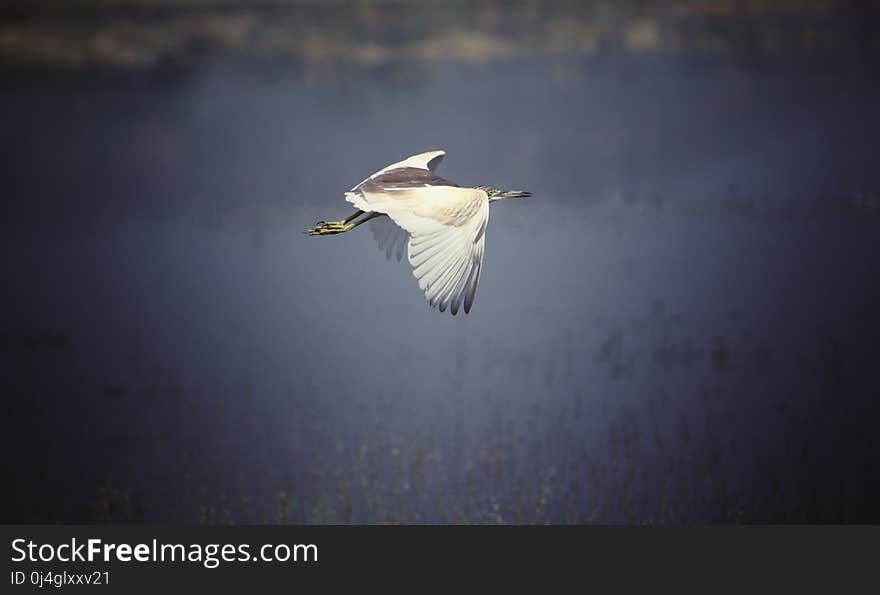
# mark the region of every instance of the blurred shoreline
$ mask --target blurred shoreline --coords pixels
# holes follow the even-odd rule
[[[170,66],[187,67],[218,59],[296,65],[331,70],[342,67],[377,68],[394,63],[451,61],[476,64],[503,60],[596,58],[604,55],[671,56],[724,61],[749,68],[787,67],[793,58],[810,66],[856,76],[876,78],[880,42],[874,32],[879,13],[875,3],[830,1],[794,2],[738,2],[713,0],[698,2],[458,2],[454,3],[382,1],[322,2],[299,0],[243,2],[195,0],[77,0],[67,3],[0,1],[0,67],[10,69],[86,71],[97,69],[135,72]]]

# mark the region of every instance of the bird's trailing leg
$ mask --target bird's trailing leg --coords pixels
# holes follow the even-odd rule
[[[330,235],[342,233],[352,230],[363,223],[379,216],[383,216],[383,213],[372,212],[359,220],[353,221],[365,213],[359,210],[350,216],[340,221],[331,221],[327,222],[323,221],[318,222],[316,226],[306,231],[307,235]]]
[[[364,213],[364,211],[358,210],[357,211],[345,219],[338,221],[320,221],[316,223],[315,227],[309,229],[305,232],[310,235],[328,235],[348,231],[346,228],[350,222]]]

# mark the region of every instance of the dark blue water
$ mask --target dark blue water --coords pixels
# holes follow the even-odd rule
[[[0,327],[0,375],[7,465],[3,512],[5,521],[244,522],[858,522],[877,521],[880,300],[877,254],[880,247],[879,82],[872,77],[796,61],[764,69],[649,55],[585,60],[515,59],[479,64],[440,62],[390,72],[379,67],[313,82],[295,68],[208,63],[194,70],[123,75],[11,76],[2,91],[3,258]],[[300,233],[317,220],[349,214],[341,194],[373,171],[410,154],[436,148],[448,151],[440,173],[460,184],[529,189],[535,198],[492,205],[483,275],[472,314],[455,318],[428,309],[406,264],[385,260],[365,226],[342,236],[311,238]]]

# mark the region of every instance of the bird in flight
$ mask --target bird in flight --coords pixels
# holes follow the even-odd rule
[[[388,256],[395,252],[399,261],[405,244],[410,264],[428,303],[442,312],[448,309],[454,317],[462,306],[465,313],[469,313],[473,304],[481,270],[490,202],[508,198],[523,198],[531,196],[531,192],[502,190],[488,186],[464,187],[436,175],[435,170],[446,154],[443,150],[419,153],[381,169],[345,193],[345,199],[357,209],[351,216],[339,221],[321,221],[305,233],[312,235],[331,235],[347,232],[370,220],[375,220],[373,231]]]

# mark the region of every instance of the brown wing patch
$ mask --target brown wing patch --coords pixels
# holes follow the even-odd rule
[[[379,192],[391,189],[411,188],[431,186],[443,186],[460,187],[456,183],[438,176],[431,171],[417,168],[406,167],[392,170],[383,173],[362,183],[359,189],[368,192]]]

